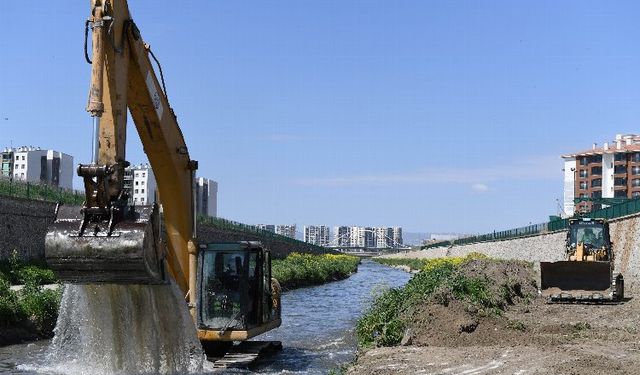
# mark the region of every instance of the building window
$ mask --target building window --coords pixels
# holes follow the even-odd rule
[[[640,179],[633,179],[632,182],[632,186],[635,187],[640,187]]]
[[[602,167],[592,167],[591,170],[591,174],[594,175],[602,175]],[[640,173],[640,168],[639,171]]]
[[[632,197],[635,198],[636,198],[640,197],[640,192],[638,191],[636,191],[632,193]]]
[[[632,167],[632,174],[635,175],[640,175],[640,166],[636,166]]]
[[[592,192],[591,197],[594,198],[601,198],[602,196],[602,192],[600,191],[594,191],[596,192]]]
[[[616,153],[614,156],[614,161],[618,162],[621,161],[626,161],[626,154],[624,153]]]
[[[139,184],[139,182],[137,181],[135,181],[135,185],[138,186]]]
[[[25,169],[25,164],[22,164],[21,167],[21,169]]]
[[[626,174],[626,172],[627,170],[625,165],[616,165],[614,168],[614,174]]]
[[[145,192],[145,190],[143,189],[141,189],[141,193],[144,194]]]
[[[579,172],[579,176],[582,178],[584,178],[588,177],[588,175],[587,170],[580,170]]]
[[[627,179],[625,178],[615,178],[614,181],[614,185],[617,186],[626,186],[627,184]]]
[[[589,157],[588,163],[601,163],[602,161],[602,155],[596,155]]]
[[[141,203],[144,204],[145,203],[145,199],[143,198],[141,198]]]
[[[23,173],[21,173],[21,178],[24,178],[25,176],[25,174]]]
[[[142,172],[142,177],[146,177],[146,172]]]
[[[631,155],[630,160],[634,162],[640,162],[640,152],[636,152],[632,154]]]
[[[616,190],[614,193],[614,197],[619,198],[623,197],[627,197],[627,191],[625,190]]]
[[[602,179],[593,179],[591,182],[591,187],[601,187],[602,185]],[[586,188],[586,182],[585,184],[585,190]],[[581,189],[582,187],[582,182],[581,184]]]
[[[141,185],[144,185],[146,183],[143,181],[141,181]]]
[[[24,162],[26,159],[25,160],[26,156],[25,157],[23,154],[22,159]]]
[[[135,189],[134,192],[136,194],[138,194],[139,191],[137,190],[139,189]]]
[[[135,175],[135,177],[139,177],[139,173],[136,172]]]
[[[580,182],[579,186],[581,190],[583,190],[587,189],[587,183],[585,181],[581,181],[583,182]]]

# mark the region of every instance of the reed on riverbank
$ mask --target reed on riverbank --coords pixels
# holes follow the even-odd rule
[[[357,270],[360,260],[358,257],[341,254],[325,254],[317,255],[296,253],[292,253],[284,259],[277,259],[272,261],[272,276],[278,280],[284,290],[288,290],[307,286],[323,284],[327,282],[340,280],[346,278]]]

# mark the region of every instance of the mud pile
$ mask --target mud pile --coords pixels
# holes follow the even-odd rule
[[[517,340],[522,339],[518,333],[524,331],[525,327],[506,318],[504,312],[510,309],[520,308],[529,306],[537,295],[535,276],[531,264],[520,261],[509,261],[482,259],[474,259],[461,264],[452,278],[454,283],[446,283],[440,287],[422,303],[418,303],[409,309],[402,317],[408,327],[403,342],[420,346],[447,345],[465,346],[513,339]],[[455,284],[461,281],[470,285],[461,287]]]

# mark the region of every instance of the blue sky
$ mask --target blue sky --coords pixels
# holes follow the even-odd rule
[[[200,161],[200,175],[219,181],[219,216],[250,223],[282,223],[342,225],[402,225],[406,231],[453,232],[487,232],[540,222],[558,211],[556,199],[562,199],[561,153],[580,150],[613,138],[616,133],[636,133],[640,109],[640,27],[637,21],[640,5],[635,2],[539,1],[535,2],[282,0],[253,2],[226,1],[130,2],[131,14],[162,63],[171,104],[177,114],[193,158]],[[0,9],[0,146],[37,145],[73,154],[77,163],[90,160],[91,119],[84,111],[90,72],[82,53],[84,21],[89,13],[87,2],[41,2],[37,6],[25,1],[6,0]],[[133,126],[129,129],[128,159],[134,163],[146,160]]]

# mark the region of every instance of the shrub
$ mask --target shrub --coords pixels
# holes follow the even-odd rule
[[[280,283],[284,289],[290,289],[298,287],[321,284],[331,281],[343,279],[357,271],[357,267],[359,263],[359,258],[352,256],[340,254],[325,254],[317,255],[296,253],[292,253],[283,260],[272,260],[272,274]]]

